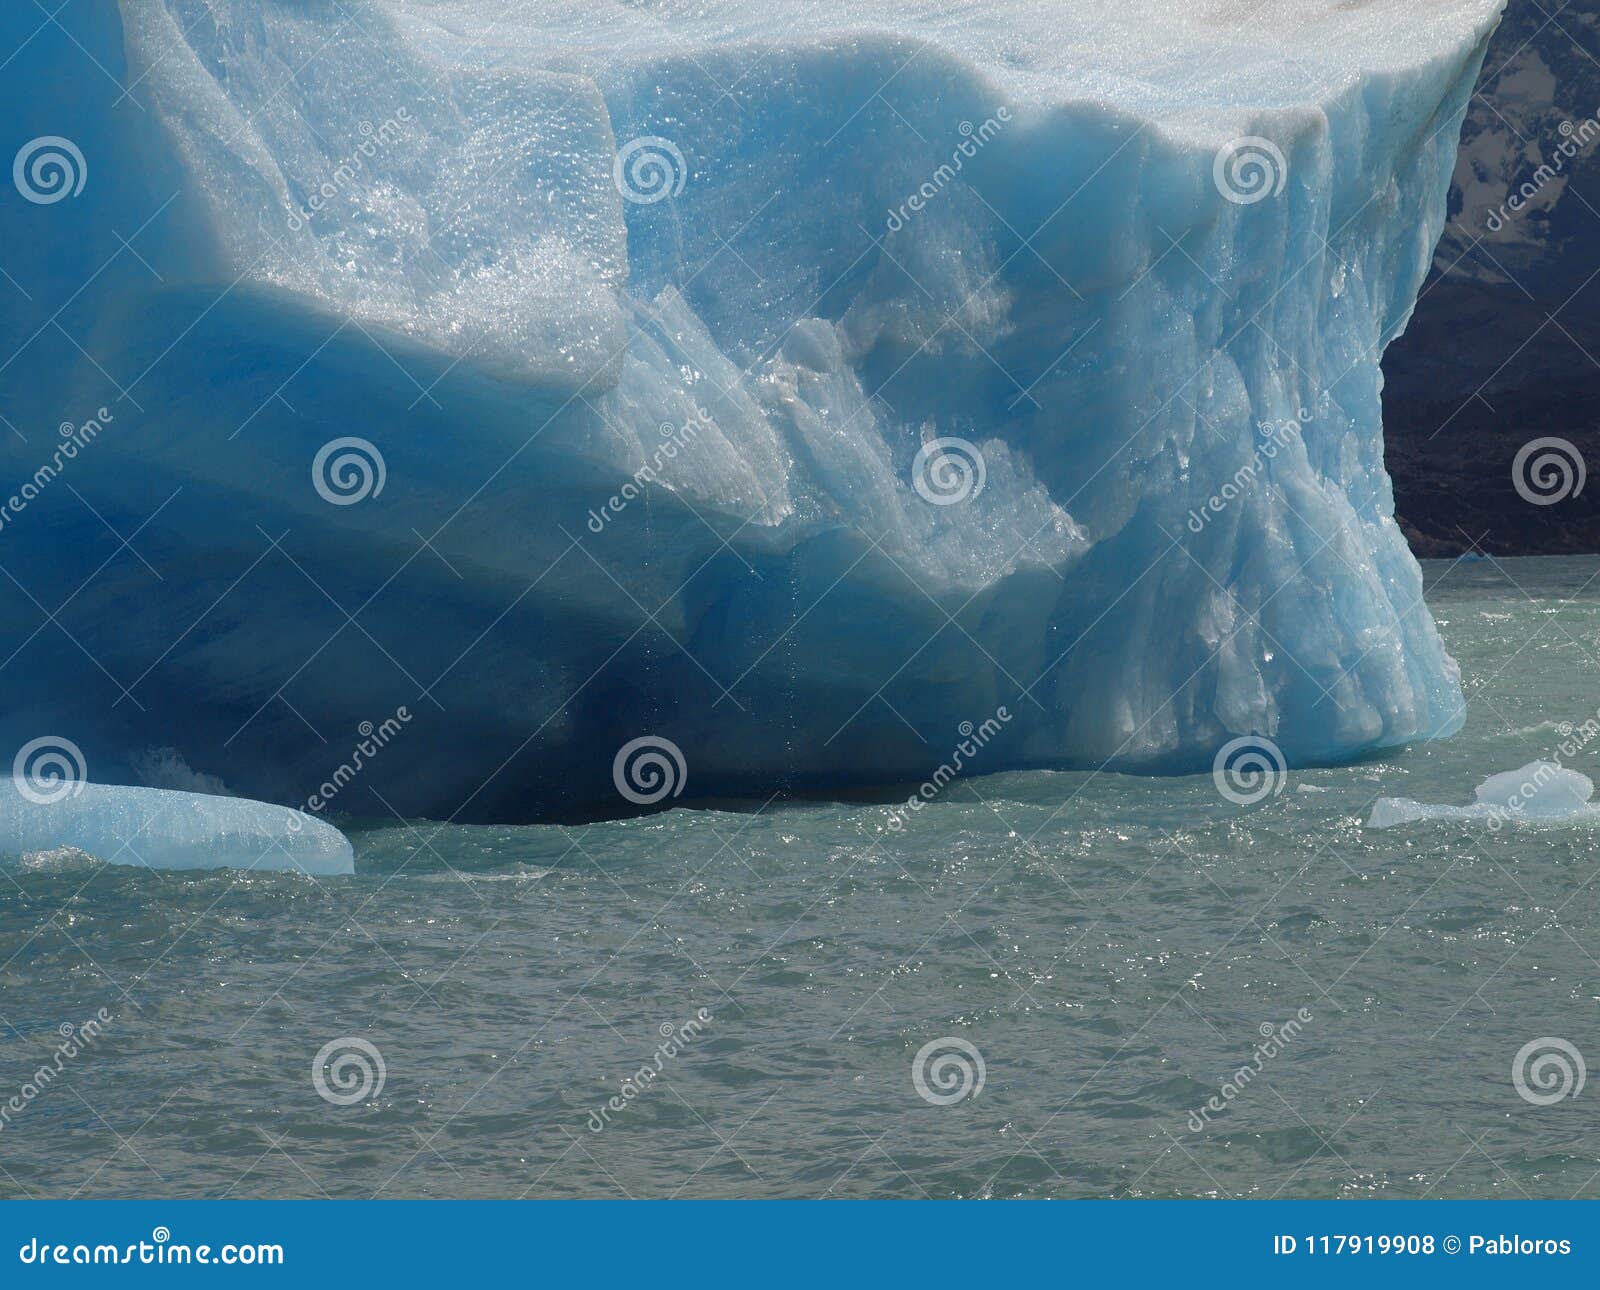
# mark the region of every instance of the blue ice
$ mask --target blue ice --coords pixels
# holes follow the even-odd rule
[[[79,782],[0,778],[0,856],[21,860],[62,851],[78,852],[108,863],[163,869],[293,870],[311,875],[341,875],[354,873],[352,846],[339,831],[323,821],[281,806],[204,794]]]
[[[691,796],[925,778],[967,729],[1006,706],[1014,717],[980,764],[1192,772],[1237,735],[1270,737],[1294,764],[1341,759],[1458,729],[1463,695],[1398,526],[1383,462],[1379,358],[1407,322],[1443,222],[1459,127],[1501,0],[1273,0],[1242,6],[1123,0],[667,5],[548,0],[506,21],[500,0],[111,0],[68,7],[42,27],[30,5],[4,5],[0,112],[30,153],[0,207],[8,276],[0,322],[0,466],[17,502],[0,515],[3,737],[70,736],[114,779],[154,746],[258,799],[301,803],[348,760],[359,733],[406,704],[416,718],[341,792],[338,810],[500,820],[623,809],[611,775],[616,750],[648,734],[682,749]]]

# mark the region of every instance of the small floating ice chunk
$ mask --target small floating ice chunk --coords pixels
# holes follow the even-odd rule
[[[1585,775],[1549,762],[1537,761],[1517,770],[1492,775],[1476,788],[1475,796],[1478,803],[1532,815],[1558,817],[1586,809],[1594,791],[1594,783]]]
[[[284,807],[248,800],[166,790],[84,783],[55,785],[43,794],[32,781],[0,780],[0,856],[21,858],[66,849],[82,852],[108,862],[162,869],[213,869],[295,870],[314,875],[342,875],[354,873],[353,848],[341,832],[321,820]]]
[[[1474,804],[1466,806],[1435,805],[1402,798],[1383,798],[1375,802],[1367,827],[1378,829],[1433,819],[1485,819],[1497,827],[1500,822],[1522,820],[1541,822],[1582,818],[1600,818],[1600,807],[1591,802],[1595,786],[1589,777],[1551,762],[1537,761],[1518,769],[1489,776],[1476,788]]]

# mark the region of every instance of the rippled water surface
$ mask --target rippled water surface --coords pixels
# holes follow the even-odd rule
[[[1084,774],[1006,774],[957,783],[895,835],[885,806],[823,804],[692,812],[573,828],[384,827],[353,831],[359,873],[352,880],[230,873],[161,874],[57,858],[0,873],[0,1107],[0,1185],[0,1195],[461,1196],[1594,1196],[1600,1188],[1600,1088],[1535,1106],[1513,1087],[1513,1060],[1529,1040],[1558,1037],[1600,1061],[1599,832],[1586,825],[1489,831],[1460,821],[1375,832],[1361,826],[1378,795],[1464,803],[1480,777],[1548,755],[1600,705],[1600,561],[1563,559],[1428,565],[1429,599],[1467,679],[1471,718],[1462,736],[1355,767],[1291,772],[1282,792],[1248,808],[1224,800],[1210,776],[1165,780]],[[319,1096],[312,1063],[326,1043],[367,1042],[382,1057],[383,1084],[349,1106]],[[917,1053],[936,1040],[954,1060],[925,1062],[931,1098],[961,1093],[974,1061],[949,1040],[968,1043],[982,1059],[982,1089],[945,1105],[927,1100],[912,1082]],[[56,1063],[62,1028],[104,1010],[111,1022],[41,1087],[31,1072]],[[1600,742],[1568,762],[1595,774]]]

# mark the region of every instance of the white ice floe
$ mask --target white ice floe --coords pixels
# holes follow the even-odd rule
[[[1600,806],[1591,802],[1595,784],[1585,775],[1550,762],[1535,761],[1517,770],[1494,774],[1477,786],[1474,804],[1463,806],[1430,804],[1402,798],[1383,798],[1375,802],[1367,827],[1380,829],[1427,820],[1485,820],[1493,830],[1509,822],[1540,823],[1600,819]]]

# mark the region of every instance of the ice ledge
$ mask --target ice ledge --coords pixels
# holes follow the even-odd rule
[[[322,877],[354,873],[353,851],[347,839],[326,822],[284,807],[259,802],[187,792],[87,783],[73,778],[0,778],[0,857],[22,859],[70,851],[109,863],[161,870],[233,869],[295,872]]]
[[[292,293],[315,309],[428,344],[493,376],[568,391],[615,385],[628,327],[619,294],[661,287],[658,200],[722,238],[738,235],[750,181],[787,170],[789,182],[840,185],[834,213],[861,223],[919,191],[928,171],[893,161],[1002,113],[1011,136],[967,182],[999,219],[995,234],[1018,233],[1007,184],[1030,182],[1067,200],[1094,170],[1073,165],[1075,151],[1128,183],[1167,183],[1171,226],[1209,218],[1210,183],[1194,192],[1191,176],[1248,191],[1261,163],[1298,172],[1331,144],[1335,224],[1349,213],[1337,202],[1367,172],[1383,173],[1393,120],[1419,128],[1493,27],[1504,0],[1269,0],[1265,3],[1084,0],[1067,7],[1015,0],[930,14],[922,0],[803,0],[775,22],[767,7],[736,0],[651,10],[610,0],[556,0],[513,22],[489,0],[370,0],[220,4],[215,0],[118,0],[130,79],[149,108],[116,143],[150,208],[180,186],[170,254],[148,256],[170,285],[244,283]],[[1187,155],[1236,145],[1213,172]],[[780,287],[821,266],[799,262],[771,282]],[[883,145],[863,156],[861,135],[869,122]],[[894,108],[888,131],[875,121],[875,103]],[[910,194],[874,181],[901,173]],[[339,75],[305,75],[333,57]],[[927,158],[937,173],[953,153]],[[802,155],[819,146],[833,161]]]
[[[1237,126],[1240,113],[1325,106],[1359,81],[1381,76],[1412,77],[1486,40],[1506,0],[1243,0],[1075,0],[1067,5],[1030,0],[998,0],[978,5],[931,5],[922,0],[795,0],[775,15],[768,6],[737,0],[647,8],[611,0],[556,0],[521,22],[502,23],[496,6],[477,0],[382,0],[416,48],[431,50],[437,65],[558,66],[607,82],[631,65],[671,63],[744,46],[766,52],[826,49],[836,58],[852,57],[873,46],[895,41],[904,65],[929,53],[958,61],[1019,109],[1089,105],[1130,113],[1152,124],[1210,119],[1215,130]]]

